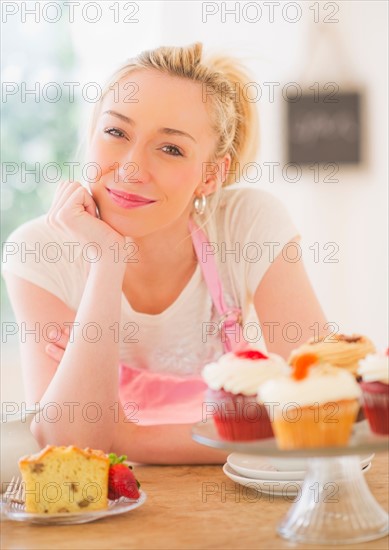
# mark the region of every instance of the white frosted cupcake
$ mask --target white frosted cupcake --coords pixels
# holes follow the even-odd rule
[[[360,388],[353,375],[344,369],[339,368],[326,363],[320,363],[314,354],[306,354],[296,358],[291,375],[268,381],[259,388],[259,398],[263,403],[267,403],[270,410],[270,418],[278,446],[282,449],[290,449],[331,446],[341,446],[347,444],[359,407]]]
[[[206,365],[202,371],[202,375],[209,388],[206,397],[207,403],[213,405],[214,409],[213,419],[217,430],[221,438],[228,440],[250,440],[274,437],[266,407],[257,402],[256,396],[260,385],[272,378],[277,377],[289,372],[290,368],[282,358],[274,353],[266,355],[258,350],[251,349],[237,352],[232,352],[225,354],[216,362]]]

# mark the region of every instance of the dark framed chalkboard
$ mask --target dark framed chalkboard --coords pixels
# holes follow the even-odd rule
[[[292,99],[287,99],[287,145],[289,162],[301,164],[321,163],[356,164],[361,163],[362,120],[361,113],[362,95],[359,91],[328,94],[329,91],[309,90]]]

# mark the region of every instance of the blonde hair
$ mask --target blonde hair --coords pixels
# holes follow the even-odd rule
[[[211,123],[218,138],[217,145],[211,161],[222,157],[229,153],[231,157],[231,163],[223,187],[236,181],[236,174],[240,174],[240,166],[255,160],[259,139],[259,129],[258,118],[255,102],[251,101],[246,91],[250,79],[240,62],[232,57],[223,55],[212,56],[207,59],[202,59],[203,48],[202,43],[197,42],[186,47],[162,47],[152,50],[144,51],[130,60],[113,74],[103,89],[101,99],[95,106],[92,116],[89,134],[90,138],[94,130],[102,99],[113,85],[133,71],[139,69],[155,69],[166,74],[187,79],[202,84],[203,97],[206,92],[206,100],[210,102]]]

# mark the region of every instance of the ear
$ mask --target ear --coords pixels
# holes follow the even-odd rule
[[[231,156],[228,152],[223,158],[221,162],[220,169],[221,178],[220,182],[221,186],[226,181],[227,177],[227,175],[231,166],[232,158],[231,160]]]
[[[197,189],[198,193],[202,193],[206,196],[213,194],[216,190],[222,186],[226,179],[231,163],[231,158],[230,154],[226,154],[225,156],[212,162],[205,163],[203,167],[203,180]]]

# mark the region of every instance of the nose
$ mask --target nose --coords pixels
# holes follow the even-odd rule
[[[133,144],[127,153],[118,163],[119,165],[118,170],[119,180],[125,183],[146,183],[150,180],[150,175],[147,168],[147,162],[146,153],[143,147],[139,144]]]

